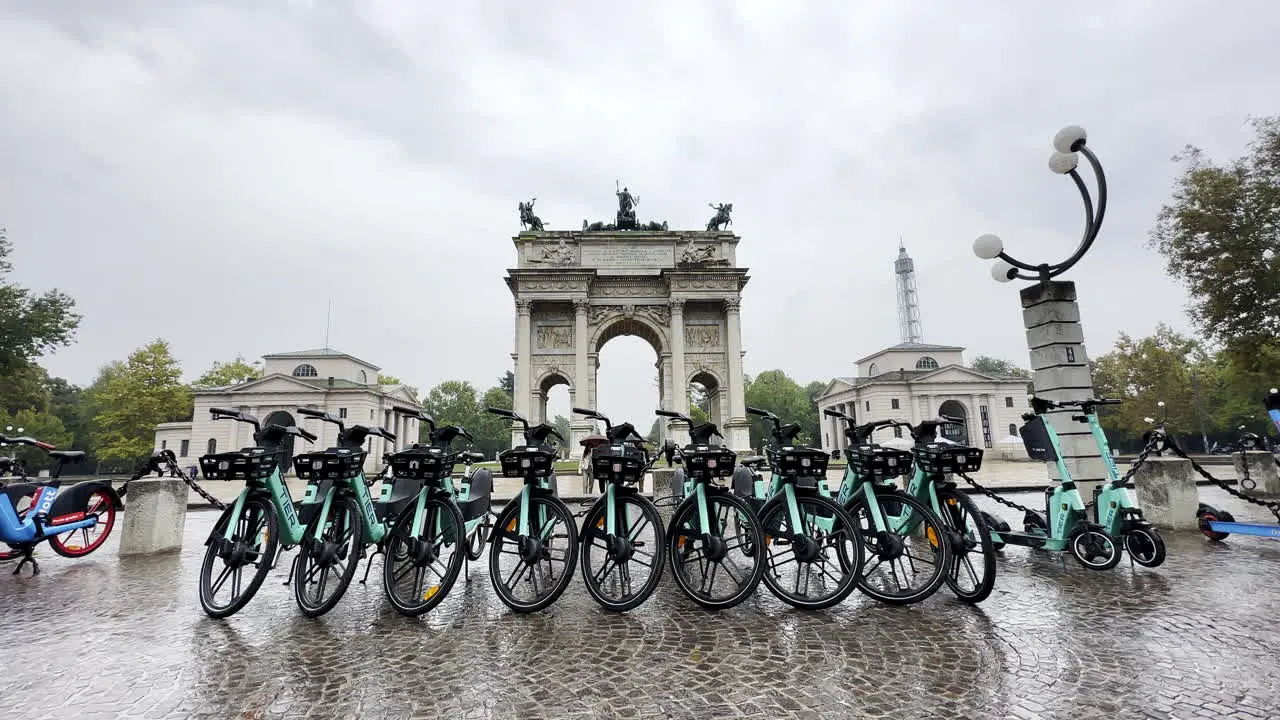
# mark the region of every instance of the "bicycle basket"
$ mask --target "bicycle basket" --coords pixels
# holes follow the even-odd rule
[[[262,448],[247,448],[240,451],[207,455],[200,457],[199,462],[203,476],[209,480],[235,480],[264,479],[270,477],[277,464],[278,456],[276,452],[269,452]]]
[[[981,466],[983,453],[981,449],[966,446],[935,443],[915,447],[915,456],[917,464],[922,471],[929,474],[951,474],[959,472],[977,472]]]
[[[784,446],[773,453],[769,461],[779,474],[785,477],[825,477],[829,458],[828,454],[824,451],[812,448]]]
[[[540,446],[519,446],[500,453],[499,457],[504,477],[513,478],[546,477],[551,474],[556,456],[555,452]]]
[[[849,464],[857,475],[864,478],[881,479],[888,479],[907,475],[911,472],[915,459],[911,452],[869,444],[857,446],[846,451]]]
[[[1056,461],[1058,458],[1048,434],[1043,417],[1037,415],[1022,426],[1019,431],[1028,455],[1031,459],[1046,462]]]
[[[609,482],[636,483],[641,479],[647,467],[647,458],[643,450],[634,446],[619,444],[615,445],[602,445],[593,450],[591,455],[592,477]]]
[[[438,480],[452,475],[456,461],[456,455],[438,447],[417,445],[390,455],[388,459],[395,477],[429,481]]]
[[[362,472],[366,453],[363,449],[341,448],[333,448],[322,451],[309,453],[296,456],[293,463],[294,470],[298,478],[310,481],[325,480],[344,480],[356,477]]]
[[[715,446],[701,445],[689,445],[681,450],[684,467],[688,476],[692,479],[698,481],[707,481],[723,477],[731,477],[735,469],[736,454],[727,448]]]

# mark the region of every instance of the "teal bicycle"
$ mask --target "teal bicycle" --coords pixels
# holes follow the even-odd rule
[[[713,441],[722,435],[713,423],[695,424],[691,418],[673,411],[657,410],[657,415],[689,424],[690,443],[680,449],[669,443],[664,450],[668,461],[683,465],[676,473],[682,490],[666,531],[668,554],[677,586],[691,599],[703,607],[715,610],[730,608],[742,602],[756,590],[765,572],[765,556],[754,550],[765,545],[765,537],[752,505],[719,483],[732,476],[737,454]]]
[[[429,445],[416,444],[405,450],[387,455],[387,467],[378,511],[392,526],[384,547],[383,586],[388,601],[401,615],[416,616],[428,612],[444,601],[467,562],[479,559],[492,527],[490,509],[492,478],[488,470],[482,469],[467,475],[458,484],[453,481],[453,470],[460,460],[468,465],[483,457],[476,453],[455,450],[451,447],[456,438],[474,440],[473,436],[460,426],[437,426],[431,416],[416,411],[408,414],[428,426]]]
[[[950,477],[957,474],[980,470],[983,453],[981,449],[938,442],[938,428],[947,424],[960,424],[958,419],[943,417],[922,421],[915,425],[897,420],[874,421],[858,427],[852,417],[829,408],[823,414],[846,421],[846,432],[851,439],[848,460],[853,471],[846,474],[847,484],[842,485],[840,495],[844,503],[857,492],[856,477],[877,476],[881,478],[910,476],[904,494],[918,503],[906,503],[887,497],[877,505],[888,524],[903,523],[911,519],[919,505],[923,505],[943,523],[942,534],[949,548],[950,563],[941,577],[959,600],[975,604],[985,600],[994,588],[997,571],[996,550],[983,514],[967,494],[959,490]],[[890,428],[905,428],[914,442],[911,454],[873,445],[873,432]],[[926,588],[933,578],[926,575],[919,584]],[[926,522],[922,529],[927,538],[931,529]],[[891,536],[882,548],[887,549],[894,544]]]
[[[222,513],[205,543],[206,550],[198,578],[200,607],[213,618],[225,618],[239,611],[253,598],[273,566],[277,552],[282,545],[287,549],[301,544],[312,526],[301,519],[299,509],[312,514],[320,501],[316,484],[309,484],[302,504],[296,507],[282,478],[279,460],[284,450],[285,440],[292,436],[315,442],[315,435],[299,427],[273,424],[263,428],[254,416],[231,409],[213,408],[209,412],[215,420],[227,419],[248,424],[254,428],[253,438],[256,445],[239,451],[202,456],[199,461],[204,476],[211,480],[245,480],[246,486],[233,504]]]
[[[765,558],[764,583],[776,597],[793,606],[802,609],[820,609],[832,606],[844,600],[856,587],[863,564],[864,544],[853,517],[833,500],[821,494],[829,457],[823,450],[798,446],[794,440],[801,430],[798,424],[782,425],[777,415],[764,410],[748,407],[747,413],[762,417],[771,424],[772,445],[766,448],[766,457],[772,472],[767,484],[759,473],[750,473],[750,483],[734,482],[735,493],[752,505],[764,536],[763,544],[749,548]],[[759,458],[744,458],[744,467],[759,466]]]
[[[557,454],[549,439],[552,435],[564,442],[564,438],[546,423],[531,427],[527,420],[509,409],[487,408],[488,412],[521,424],[525,443],[499,454],[504,477],[523,479],[521,491],[500,511],[494,527],[489,559],[489,575],[496,593],[503,603],[516,612],[537,612],[553,604],[568,588],[578,560],[579,547],[578,532],[572,513],[559,496],[555,486],[554,465]]]
[[[607,442],[591,451],[592,476],[604,483],[603,492],[586,513],[580,533],[582,541],[581,568],[588,592],[605,609],[620,612],[631,610],[649,598],[660,582],[665,561],[665,535],[662,519],[654,503],[642,495],[636,488],[657,458],[651,459],[641,444],[644,440],[629,422],[614,426],[608,417],[594,410],[573,408],[574,413],[604,422]]]
[[[336,425],[338,429],[337,446],[322,451],[299,455],[294,460],[294,469],[298,478],[308,481],[305,500],[299,510],[299,519],[306,527],[292,571],[295,600],[303,614],[313,618],[321,616],[333,609],[345,594],[361,560],[370,546],[380,548],[373,555],[379,554],[388,528],[376,511],[363,471],[366,454],[364,443],[369,438],[379,436],[394,442],[396,436],[383,428],[354,425],[348,429],[340,418],[318,410],[298,407],[296,414]]]

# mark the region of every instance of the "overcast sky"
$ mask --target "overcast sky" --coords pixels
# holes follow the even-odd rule
[[[222,2],[0,2],[0,217],[16,246],[17,281],[36,288],[58,287],[76,297],[84,319],[75,345],[43,360],[50,373],[88,384],[99,366],[158,336],[169,340],[190,379],[216,360],[321,346],[327,300],[334,302],[330,344],[423,388],[460,377],[486,387],[511,364],[514,305],[502,277],[513,264],[518,201],[532,197],[551,230],[613,215],[615,178],[642,197],[642,219],[667,219],[674,228],[699,228],[709,216],[706,202],[733,202],[739,262],[752,270],[742,305],[747,373],[780,367],[802,382],[853,373],[853,360],[898,340],[892,266],[900,235],[917,264],[925,339],[1027,364],[1016,285],[997,285],[970,249],[973,237],[994,230],[1019,259],[1057,262],[1075,249],[1081,228],[1081,205],[1069,181],[1046,170],[1051,136],[1063,124],[1083,124],[1109,173],[1112,205],[1096,249],[1066,277],[1078,283],[1089,351],[1107,351],[1120,331],[1147,335],[1160,320],[1185,329],[1185,296],[1144,241],[1178,168],[1169,157],[1191,142],[1221,159],[1239,154],[1248,138],[1247,117],[1280,112],[1280,4],[1270,2],[1127,1],[1054,4],[1003,2],[645,2],[620,11],[615,3],[250,1]],[[656,400],[652,351],[637,338],[621,338],[602,351],[601,405],[646,427]]]

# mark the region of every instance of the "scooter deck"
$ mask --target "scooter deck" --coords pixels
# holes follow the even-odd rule
[[[1275,538],[1280,540],[1280,525],[1268,525],[1218,521],[1209,521],[1208,524],[1211,530],[1217,532]]]
[[[1044,546],[1048,539],[1046,536],[1034,533],[1016,532],[992,532],[998,535],[1001,541],[1008,545],[1015,545],[1036,548],[1040,548]]]

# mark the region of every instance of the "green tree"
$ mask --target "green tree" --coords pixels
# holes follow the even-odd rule
[[[232,361],[224,363],[215,361],[211,367],[192,384],[192,388],[203,389],[230,386],[261,378],[263,371],[258,360],[251,364],[246,362],[243,356],[237,355]]]
[[[0,410],[13,414],[26,409],[41,411],[48,409],[51,398],[48,386],[49,379],[45,370],[35,363],[24,361],[14,361],[5,372],[0,372]]]
[[[70,383],[62,378],[51,378],[47,385],[50,395],[49,411],[59,419],[68,433],[72,436],[71,447],[94,455],[92,447],[90,434],[92,415],[86,392],[78,386]]]
[[[1171,200],[1162,208],[1148,241],[1164,255],[1169,273],[1186,285],[1191,296],[1190,315],[1204,336],[1232,351],[1241,363],[1260,370],[1255,361],[1262,348],[1280,337],[1280,134],[1280,116],[1253,120],[1255,136],[1244,156],[1219,165],[1209,160],[1199,148],[1189,146],[1174,159],[1183,164],[1182,174],[1176,179]]]
[[[1006,360],[983,355],[973,358],[968,366],[972,369],[985,374],[1003,377],[1031,378],[1031,374],[1026,370]]]
[[[1168,325],[1159,324],[1154,335],[1136,340],[1122,332],[1113,350],[1095,359],[1093,370],[1095,391],[1100,396],[1125,400],[1122,405],[1105,407],[1106,424],[1130,436],[1139,436],[1150,426],[1143,418],[1156,415],[1157,402],[1165,401],[1170,429],[1192,435],[1198,426],[1194,396],[1190,391],[1192,370],[1199,368],[1202,373],[1210,366],[1210,359],[1198,341],[1173,331]]]
[[[556,415],[551,424],[565,439],[566,446],[572,442],[571,425],[569,419],[561,415]]]
[[[38,294],[9,282],[6,278],[12,269],[11,255],[12,247],[3,228],[0,228],[0,377],[7,375],[15,366],[24,364],[44,353],[69,344],[81,318],[74,311],[74,301],[68,296],[56,290]]]
[[[192,410],[190,389],[181,383],[181,368],[172,355],[167,341],[157,340],[133,352],[123,364],[109,366],[100,373],[100,386],[94,388],[93,400],[96,411],[94,419],[93,441],[97,456],[102,461],[124,464],[144,458],[153,448],[155,425],[190,418]]]
[[[403,385],[416,400],[420,394],[418,388],[413,386],[404,384],[402,380],[398,377],[379,373],[376,380],[377,385],[382,386],[386,386]]]
[[[815,445],[821,440],[817,434],[818,420],[816,414],[810,412],[811,400],[806,390],[781,370],[768,370],[746,380],[745,397],[747,405],[772,412],[777,415],[782,423],[799,423],[804,430],[797,441]],[[768,436],[769,426],[763,421],[752,418],[750,433],[752,447],[760,448]]]
[[[506,371],[498,380],[497,386],[509,395],[514,397],[515,389],[515,379],[514,372],[510,371]]]
[[[480,414],[472,433],[476,438],[475,446],[478,451],[485,453],[487,457],[493,457],[495,453],[509,448],[511,444],[510,425],[505,419],[483,411],[486,407],[512,408],[512,396],[501,387],[495,386],[486,391],[479,408]]]
[[[424,411],[433,418],[438,425],[460,425],[470,430],[476,426],[480,412],[479,405],[480,401],[476,388],[468,381],[451,380],[443,382],[431,389],[423,400]]]
[[[25,409],[11,414],[0,409],[0,433],[16,436],[28,436],[52,445],[59,449],[70,449],[73,437],[65,428],[61,420],[55,414],[29,409]],[[28,473],[34,475],[37,471],[50,468],[51,464],[45,450],[23,446],[16,448],[15,455],[21,459]]]

